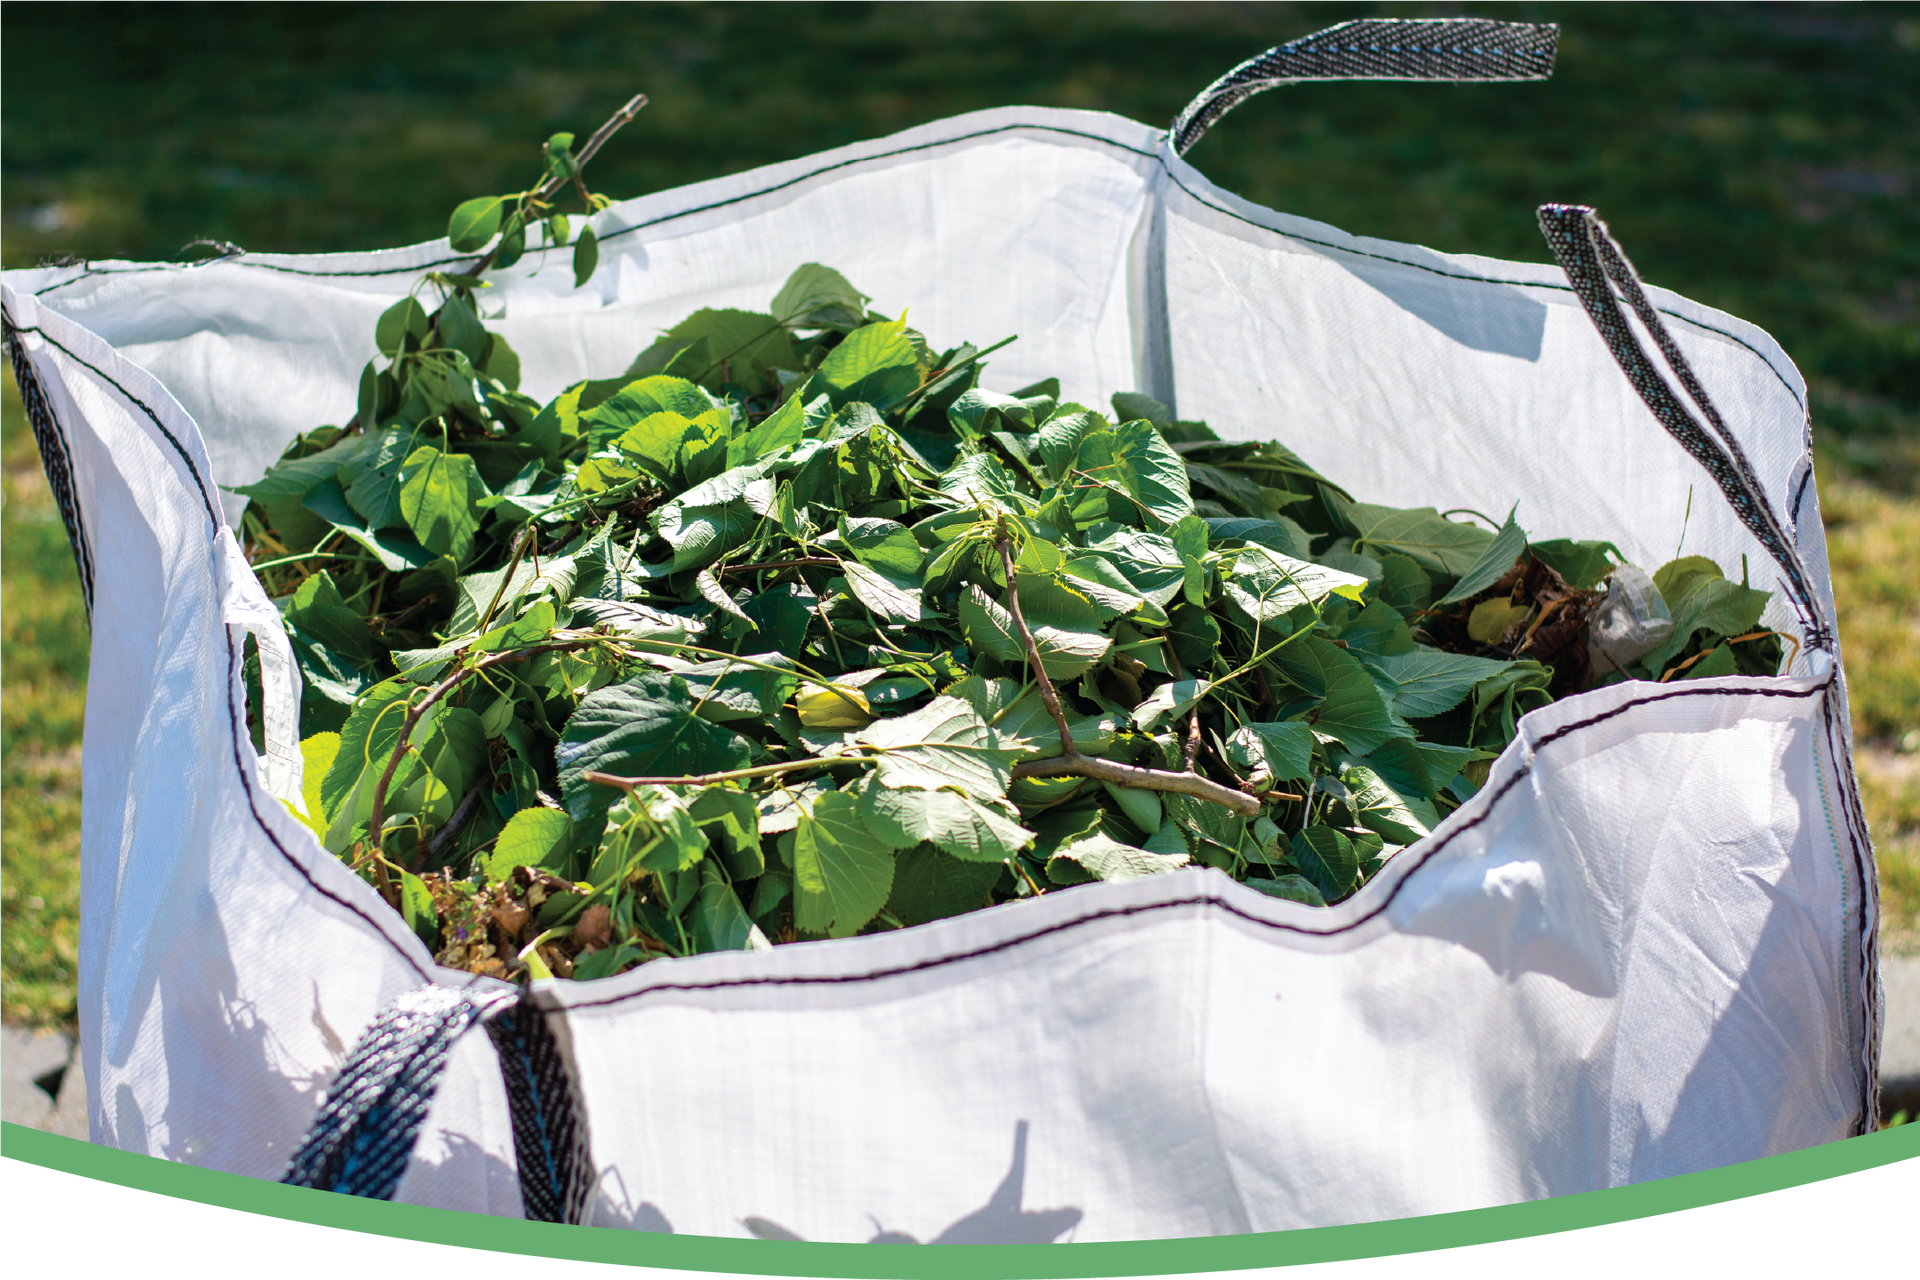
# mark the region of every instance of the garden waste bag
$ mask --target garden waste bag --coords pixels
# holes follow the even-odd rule
[[[1002,108],[615,205],[595,216],[602,266],[586,287],[537,250],[494,278],[488,321],[520,352],[534,396],[621,371],[658,332],[698,306],[760,306],[802,262],[829,263],[930,334],[1018,334],[987,377],[1001,391],[1057,374],[1066,400],[1140,390],[1232,439],[1282,439],[1322,472],[1362,479],[1379,502],[1490,510],[1517,494],[1536,537],[1611,535],[1629,562],[1656,565],[1679,543],[1774,592],[1764,623],[1795,641],[1782,674],[1612,684],[1532,711],[1475,796],[1345,902],[1322,910],[1266,896],[1207,869],[1080,887],[887,934],[651,962],[604,981],[510,985],[439,967],[398,914],[284,807],[302,796],[298,672],[278,616],[235,543],[241,497],[296,433],[351,410],[377,318],[427,269],[463,263],[444,243],[324,257],[237,253],[195,266],[105,261],[5,273],[5,336],[90,606],[92,659],[85,737],[80,1030],[94,1141],[182,1162],[414,1203],[651,1231],[836,1241],[1005,1242],[1127,1240],[1275,1230],[1469,1209],[1659,1178],[1831,1141],[1872,1128],[1879,1013],[1873,859],[1857,799],[1803,379],[1773,339],[1748,323],[1640,282],[1591,209],[1548,205],[1539,216],[1558,265],[1505,262],[1365,238],[1256,206],[1208,182],[1181,153],[1230,106],[1266,85],[1316,78],[1527,79],[1551,70],[1553,28],[1466,20],[1352,23],[1265,53],[1212,85],[1168,130],[1081,110]],[[266,752],[251,745],[242,675],[249,638],[260,659]]]

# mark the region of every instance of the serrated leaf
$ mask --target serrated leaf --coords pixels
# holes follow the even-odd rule
[[[1354,546],[1371,554],[1396,553],[1406,555],[1428,572],[1456,579],[1470,571],[1494,539],[1494,535],[1474,525],[1448,521],[1435,508],[1401,509],[1356,503],[1345,505],[1344,511],[1358,532]]]
[[[1511,627],[1525,619],[1531,610],[1528,606],[1515,604],[1507,598],[1494,598],[1482,602],[1474,607],[1469,615],[1467,629],[1469,638],[1482,645],[1495,645]]]
[[[1556,571],[1568,586],[1577,590],[1593,589],[1611,573],[1614,561],[1625,563],[1625,557],[1613,543],[1604,541],[1579,541],[1568,539],[1554,539],[1530,543],[1527,549],[1531,556]]]
[[[1301,605],[1322,600],[1335,593],[1356,600],[1368,581],[1363,577],[1310,562],[1295,560],[1259,545],[1246,547],[1236,555],[1231,575],[1222,581],[1227,599],[1251,620],[1272,623]]]
[[[895,866],[891,850],[865,826],[855,796],[834,790],[819,796],[797,822],[793,841],[794,921],[804,931],[836,937],[851,936],[875,917],[889,897]]]
[[[774,297],[770,309],[772,314],[780,323],[797,328],[821,327],[809,321],[835,325],[848,318],[858,319],[864,312],[868,297],[853,287],[840,272],[816,263],[808,263],[797,268]]]
[[[878,721],[851,735],[854,742],[882,753],[874,774],[882,786],[933,790],[951,786],[979,800],[1005,796],[1013,765],[1029,745],[1023,740],[1005,738],[990,726],[962,699],[944,696],[907,715]]]
[[[567,814],[559,810],[532,806],[515,813],[502,829],[485,861],[486,873],[489,881],[503,880],[515,867],[524,866],[541,868],[557,874],[564,874],[568,868],[573,832],[573,822]]]
[[[1022,598],[1022,611],[1048,676],[1057,680],[1074,678],[1091,668],[1110,648],[1111,640],[1099,630],[1098,613],[1083,599],[1084,617],[1065,607],[1036,615]],[[1027,661],[1025,648],[1010,611],[973,584],[958,599],[958,614],[972,645],[1006,662],[1023,664]]]
[[[1316,907],[1326,906],[1326,900],[1316,886],[1305,877],[1297,874],[1290,874],[1272,878],[1250,878],[1245,882],[1248,887],[1271,897],[1297,902]]]
[[[1310,721],[1316,730],[1337,738],[1356,754],[1365,755],[1391,737],[1412,737],[1412,730],[1394,718],[1372,677],[1361,663],[1320,636],[1310,636],[1297,643],[1307,645],[1326,676],[1326,694]]]
[[[470,455],[445,453],[427,444],[409,454],[401,468],[400,513],[421,544],[437,555],[448,555],[457,563],[467,559],[480,523],[475,502],[486,490]]]
[[[1251,722],[1236,730],[1228,740],[1230,758],[1237,767],[1251,771],[1263,766],[1275,781],[1305,779],[1312,776],[1311,758],[1315,743],[1310,725],[1303,721]]]
[[[1410,845],[1428,835],[1437,818],[1429,802],[1419,796],[1404,796],[1372,769],[1362,765],[1353,765],[1342,771],[1340,777],[1350,794],[1348,805],[1359,823],[1397,845]]]
[[[907,585],[914,580],[898,575],[885,574],[858,562],[848,561],[841,565],[849,589],[856,599],[885,621],[905,623],[920,621],[925,615],[922,592],[917,586]]]
[[[995,809],[949,790],[906,790],[880,785],[864,789],[863,811],[869,831],[898,849],[927,841],[955,858],[996,863],[1014,855],[1032,839],[1034,833]]]
[[[1352,842],[1343,834],[1325,825],[1315,825],[1295,834],[1290,840],[1295,862],[1327,902],[1336,901],[1352,891],[1358,878],[1359,866]]]
[[[1133,709],[1132,716],[1135,727],[1139,732],[1149,733],[1163,723],[1170,723],[1182,716],[1204,697],[1211,686],[1209,681],[1198,679],[1185,679],[1164,684],[1158,687],[1141,703]]]
[[[1114,884],[1173,872],[1189,863],[1188,853],[1158,853],[1119,842],[1097,832],[1063,844],[1052,853],[1047,862],[1047,875],[1057,883],[1066,883],[1056,871],[1055,863],[1070,863],[1093,879]]]
[[[1439,715],[1457,706],[1476,685],[1506,669],[1510,664],[1499,660],[1449,653],[1423,645],[1408,653],[1379,658],[1373,664],[1398,687],[1393,708],[1404,718],[1421,718]]]
[[[1101,475],[1102,479],[1117,479],[1125,489],[1163,525],[1170,525],[1194,513],[1184,462],[1150,422],[1132,422],[1113,429],[1114,459],[1111,472]]]
[[[1527,546],[1526,534],[1516,523],[1511,511],[1504,524],[1471,567],[1462,575],[1454,587],[1434,607],[1440,608],[1475,596],[1492,586],[1512,568]]]
[[[997,862],[962,861],[928,845],[919,845],[896,854],[894,876],[887,910],[906,925],[913,926],[975,910],[985,905],[1003,867]]]
[[[757,930],[733,887],[710,860],[700,865],[701,883],[689,917],[690,929],[696,952],[733,951],[748,949]]]
[[[746,767],[752,754],[746,741],[731,731],[693,715],[693,698],[684,681],[668,673],[649,671],[586,695],[568,722],[555,749],[563,798],[569,815],[583,828],[619,794],[610,788],[589,784],[582,775],[589,771],[640,776],[702,774]]]
[[[826,392],[836,407],[859,401],[883,412],[912,393],[919,385],[916,354],[902,320],[867,325],[848,334],[823,362],[815,375],[820,389]]]

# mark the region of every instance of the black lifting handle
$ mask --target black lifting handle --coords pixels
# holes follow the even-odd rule
[[[1455,82],[1544,80],[1552,74],[1559,26],[1462,18],[1458,19],[1365,19],[1348,22],[1276,47],[1246,61],[1206,88],[1176,117],[1169,132],[1175,152],[1184,155],[1216,121],[1246,98],[1273,87],[1305,81],[1386,80]]]

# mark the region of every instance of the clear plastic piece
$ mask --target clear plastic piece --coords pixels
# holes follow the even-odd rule
[[[1670,637],[1674,624],[1667,604],[1647,573],[1637,567],[1622,564],[1609,575],[1607,599],[1589,616],[1589,655],[1596,673],[1620,669],[1653,651]]]

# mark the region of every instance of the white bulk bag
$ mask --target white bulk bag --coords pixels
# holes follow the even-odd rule
[[[1102,113],[998,109],[617,205],[597,217],[602,266],[579,292],[563,262],[532,252],[489,293],[537,397],[622,369],[658,330],[700,306],[761,307],[799,263],[825,262],[941,340],[1020,338],[993,358],[988,383],[1007,389],[1057,374],[1071,400],[1142,389],[1232,438],[1277,438],[1377,502],[1519,511],[1533,536],[1607,537],[1646,567],[1684,546],[1777,592],[1766,622],[1801,641],[1786,674],[1607,686],[1531,713],[1480,793],[1348,901],[1323,911],[1265,897],[1209,870],[1083,887],[890,934],[654,962],[603,982],[536,982],[528,1004],[500,984],[439,968],[398,916],[274,799],[298,794],[297,681],[282,629],[229,529],[244,502],[217,487],[255,480],[296,432],[350,412],[378,314],[450,252],[444,241],[379,253],[233,256],[201,266],[104,262],[5,273],[6,335],[90,600],[93,646],[83,765],[81,1039],[95,1142],[265,1178],[281,1178],[326,1095],[333,1131],[393,1125],[381,1195],[448,1207],[702,1234],[971,1241],[1114,1240],[1258,1231],[1457,1210],[1618,1185],[1826,1142],[1872,1128],[1877,1046],[1876,883],[1857,799],[1802,378],[1774,341],[1751,324],[1635,281],[1589,211],[1549,207],[1541,216],[1566,270],[1375,241],[1253,205],[1210,183],[1178,154],[1223,107],[1271,81],[1349,75],[1476,78],[1543,73],[1552,30],[1491,23],[1356,23],[1271,52],[1216,85],[1169,133]],[[265,666],[269,755],[256,757],[245,729],[240,653],[251,632]],[[387,1111],[348,1096],[369,1080]]]

